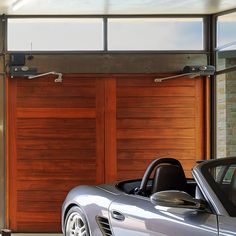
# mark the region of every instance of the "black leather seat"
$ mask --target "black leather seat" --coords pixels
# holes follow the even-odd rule
[[[186,191],[187,181],[183,170],[181,166],[174,165],[170,164],[160,164],[156,169],[154,176],[152,191],[152,193],[159,192],[159,191],[172,190]]]
[[[236,170],[234,170],[234,173],[231,180],[230,187],[230,195],[229,197],[231,202],[236,206]]]

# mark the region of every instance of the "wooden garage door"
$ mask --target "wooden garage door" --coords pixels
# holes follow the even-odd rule
[[[117,127],[113,128],[117,138],[115,143],[107,147],[110,151],[110,156],[117,155],[115,164],[110,165],[111,171],[111,178],[120,179],[129,179],[141,177],[148,163],[156,157],[174,157],[180,160],[188,177],[191,177],[191,169],[195,164],[197,160],[201,160],[207,157],[207,125],[206,121],[207,117],[207,107],[203,104],[207,104],[206,97],[206,88],[207,82],[206,78],[197,78],[193,79],[187,78],[180,78],[171,80],[167,80],[160,83],[154,83],[155,76],[141,76],[140,75],[119,77],[113,81],[113,94],[116,107],[116,121],[112,125]],[[111,135],[108,141],[113,139]],[[110,147],[114,147],[112,151]]]
[[[74,76],[64,76],[64,83],[55,83],[53,78],[43,78],[31,80],[16,78],[8,80],[9,84],[8,93],[9,95],[8,106],[8,143],[9,151],[8,155],[9,177],[9,200],[8,204],[10,223],[9,228],[18,232],[60,232],[60,212],[62,203],[69,189],[79,184],[94,184],[104,182],[104,135],[103,131],[104,121],[103,102],[104,87],[101,80],[89,77],[83,78],[77,78]]]
[[[204,155],[206,151],[204,99],[204,78],[183,78],[166,81],[158,84],[154,83],[155,76],[149,75],[92,75],[64,75],[63,83],[55,83],[52,77],[29,80],[20,78],[8,79],[7,124],[7,156],[8,184],[7,211],[8,227],[16,232],[60,232],[60,211],[62,202],[68,190],[77,185],[84,184],[94,184],[122,179],[141,177],[149,161],[159,156],[176,157],[181,161],[188,176],[190,176],[190,170],[196,160],[204,159]]]

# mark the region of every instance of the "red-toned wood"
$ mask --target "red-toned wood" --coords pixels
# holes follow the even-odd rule
[[[204,126],[205,134],[204,144],[205,146],[205,157],[206,159],[210,159],[210,108],[210,80],[207,76],[204,81],[204,112],[205,118],[204,122],[205,128]]]
[[[20,118],[94,118],[96,117],[96,113],[95,109],[87,108],[17,108],[16,115]]]
[[[17,106],[22,108],[26,107],[43,108],[41,107],[48,108],[46,107],[52,108],[50,107],[57,108],[95,108],[96,105],[94,99],[89,97],[90,98],[82,97],[66,97],[63,99],[61,99],[61,97],[56,98],[52,100],[47,98],[48,97],[31,97],[30,99],[26,99],[23,97],[18,97],[17,100]]]
[[[117,173],[118,179],[133,178],[141,177],[145,168],[152,159],[159,157],[176,157],[182,162],[187,176],[191,176],[191,169],[196,161],[200,159],[204,159],[204,126],[203,93],[203,78],[196,78],[193,80],[186,78],[167,80],[160,83],[154,83],[155,76],[142,78],[135,76],[127,76],[125,79],[120,77],[117,80]]]
[[[184,108],[191,108],[193,103],[195,102],[195,98],[193,97],[175,97],[175,99],[168,99],[165,97],[121,97],[117,99],[118,108],[119,107],[124,107],[122,108],[129,107],[133,108],[137,107],[150,108],[152,107],[157,108],[166,108],[167,105],[168,107],[169,108],[183,108],[183,104],[184,104]]]
[[[106,182],[111,182],[116,180],[117,178],[117,160],[116,156],[117,154],[116,133],[116,79],[114,78],[107,78],[109,79],[105,79],[105,168],[106,172],[105,179]]]
[[[118,108],[117,111],[118,115],[117,113],[118,118],[161,118],[165,117],[180,118],[190,118],[195,117],[195,109],[193,108],[171,108],[167,107],[165,108],[128,108],[130,109],[122,108]]]
[[[35,80],[27,80],[19,78],[8,79],[9,86],[7,91],[8,97],[8,126],[7,131],[9,139],[8,148],[9,187],[8,191],[8,195],[10,199],[7,206],[9,210],[9,217],[10,221],[8,227],[15,232],[60,232],[60,215],[62,203],[68,191],[76,185],[95,184],[104,182],[104,82],[93,76],[89,78],[81,78],[74,76],[66,76],[65,74],[63,83],[54,83],[54,80],[50,78],[42,78]]]
[[[97,94],[96,97],[96,128],[97,126],[96,133],[96,144],[97,142],[96,149],[96,183],[99,184],[104,183],[105,179],[105,131],[104,133],[105,125],[105,85],[103,80],[97,80],[96,83]]]
[[[28,98],[45,97],[53,99],[54,98],[56,99],[64,96],[67,97],[85,97],[87,98],[96,96],[95,83],[92,87],[90,86],[82,86],[84,87],[78,86],[70,86],[72,87],[63,86],[63,84],[55,84],[53,81],[50,83],[54,83],[54,86],[31,86],[33,87],[28,86],[24,87],[18,87],[18,91],[17,98]],[[74,80],[74,83],[76,83],[76,80]],[[60,102],[60,100],[57,101]]]
[[[36,118],[38,119],[32,118],[18,118],[16,123],[20,128],[29,129],[42,129],[46,126],[48,126],[54,130],[57,130],[61,128],[61,124],[63,123],[63,127],[66,129],[72,130],[76,127],[81,127],[81,129],[94,129],[96,128],[96,124],[94,121],[94,119],[83,118],[79,119],[55,118],[49,118],[51,119],[45,118]]]
[[[132,87],[125,87],[119,88],[118,87],[117,92],[122,98],[122,96],[129,97],[139,97],[140,95],[143,97],[151,97],[155,96],[160,97],[186,97],[194,95],[195,89],[194,87],[186,87],[189,89],[187,89],[184,87],[173,87],[175,88],[174,90],[170,90],[170,87],[158,87],[158,84],[157,87],[135,87],[135,89]]]
[[[209,131],[208,116],[206,112],[209,108],[205,104],[208,98],[206,81],[201,78],[190,79],[182,78],[165,81],[158,84],[154,82],[154,78],[166,76],[164,75],[79,75],[63,75],[63,83],[54,83],[54,77],[49,77],[32,80],[28,80],[20,78],[8,79],[7,91],[7,211],[8,227],[17,232],[60,232],[60,211],[62,202],[69,190],[76,185],[85,184],[97,184],[121,179],[140,178],[149,162],[155,158],[165,156],[178,158],[183,165],[187,176],[191,176],[191,169],[196,160],[208,158],[209,144],[205,135]]]
[[[195,146],[196,152],[196,160],[200,160],[205,159],[204,140],[205,139],[203,131],[204,127],[204,103],[203,94],[204,90],[203,89],[204,81],[203,79],[194,80],[196,85],[195,88],[195,100],[196,98],[195,107],[195,129],[196,133],[195,136],[196,148]]]
[[[146,87],[150,87],[150,83],[153,83],[153,85],[160,87],[183,87],[183,83],[184,85],[184,87],[194,87],[195,85],[195,81],[193,80],[191,80],[187,77],[180,77],[177,79],[165,80],[160,83],[155,83],[155,85],[153,82],[155,78],[160,78],[168,76],[170,76],[171,75],[163,74],[154,74],[156,75],[150,74],[144,75],[140,74],[132,75],[128,74],[130,75],[119,75],[119,80],[117,80],[117,86],[120,87],[142,87],[142,88]],[[132,76],[132,80],[131,78]]]
[[[167,122],[166,121],[166,118],[158,118],[160,117],[154,118],[150,118],[149,116],[149,119],[137,118],[133,118],[131,119],[127,118],[118,119],[117,121],[117,125],[118,129],[136,128],[140,128],[141,127],[144,129],[158,129],[163,127],[163,123]],[[168,117],[168,128],[172,129],[173,128],[181,129],[186,128],[190,128],[194,127],[195,122],[195,118],[194,117],[190,118],[180,117],[181,118],[176,118]]]
[[[141,129],[143,128],[136,130],[132,130],[122,129],[118,130],[118,134],[117,135],[118,139],[126,139],[124,138],[131,139],[138,139],[147,138],[151,139],[160,138],[189,138],[193,137],[194,133],[195,133],[195,129],[181,128],[177,129],[170,129],[166,128],[160,129]]]
[[[10,146],[10,132],[11,132],[9,124],[10,122],[10,107],[11,101],[10,103],[9,95],[8,91],[10,90],[9,87],[10,86],[8,82],[8,80],[6,80],[5,84],[7,93],[6,94],[6,122],[5,120],[6,128],[6,135],[5,133],[6,139],[6,147],[7,147],[5,151],[6,155],[6,159],[5,163],[6,167],[6,176],[5,174],[6,179],[5,180],[6,198],[5,202],[6,202],[5,217],[5,223],[7,228],[9,228],[10,224],[10,208],[9,210],[10,202],[10,198],[9,200],[10,195],[11,194],[9,194],[11,190],[10,187],[10,165],[11,165],[9,156],[11,155],[10,151],[8,147]]]
[[[17,162],[15,158],[9,158],[11,157],[15,157],[16,155],[16,122],[15,118],[16,114],[15,106],[16,100],[16,85],[17,81],[13,81],[10,84],[8,80],[6,83],[6,89],[7,91],[11,91],[11,93],[8,92],[6,98],[7,96],[7,101],[6,101],[8,105],[6,109],[6,146],[7,144],[6,153],[7,157],[6,164],[6,178],[7,176],[6,184],[6,188],[7,192],[6,201],[7,206],[6,213],[6,227],[10,228],[10,226],[16,227],[16,201],[17,203],[16,194],[15,182],[16,178],[16,170]]]

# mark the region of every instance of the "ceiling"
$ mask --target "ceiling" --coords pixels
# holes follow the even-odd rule
[[[130,15],[139,14],[137,15],[148,14],[146,15],[153,14],[210,14],[236,8],[236,0],[0,0],[0,14],[13,15],[117,15],[121,14]]]

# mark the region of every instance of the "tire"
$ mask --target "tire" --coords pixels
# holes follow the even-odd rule
[[[89,236],[89,230],[87,222],[85,217],[82,211],[79,207],[75,206],[71,208],[67,214],[65,222],[65,231],[64,235],[67,236]]]

